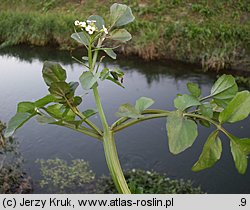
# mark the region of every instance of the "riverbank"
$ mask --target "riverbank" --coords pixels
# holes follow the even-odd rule
[[[210,2],[204,0],[196,1],[188,0],[156,1],[141,1],[121,1],[130,5],[136,17],[136,21],[128,26],[128,30],[133,34],[133,39],[127,46],[121,46],[120,51],[127,55],[138,55],[146,60],[161,59],[170,59],[201,64],[204,69],[214,69],[216,70],[228,68],[250,70],[250,7],[246,0],[238,1],[211,0]],[[76,44],[70,39],[70,35],[73,31],[73,21],[76,19],[86,19],[89,14],[98,14],[102,15],[108,13],[109,7],[115,1],[107,0],[87,0],[83,1],[73,0],[44,0],[40,1],[30,0],[17,1],[13,0],[2,0],[0,6],[0,37],[1,47],[6,46],[22,44],[28,44],[40,46],[52,45],[61,49],[67,49],[76,47]]]

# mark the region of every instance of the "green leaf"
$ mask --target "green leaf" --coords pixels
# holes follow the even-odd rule
[[[117,68],[113,68],[115,69],[111,71],[111,73],[115,73],[116,75],[117,80],[120,76],[120,78],[124,76],[124,72]],[[115,77],[114,76],[114,78],[115,78]]]
[[[55,105],[51,105],[46,108],[46,112],[53,117],[57,119],[61,119],[62,117],[62,113],[63,115],[62,109],[63,105],[59,104],[53,104]]]
[[[213,112],[212,105],[210,104],[202,104],[200,107],[200,111],[202,115],[209,118],[213,118]]]
[[[153,100],[150,98],[144,97],[139,98],[136,102],[135,109],[140,113],[141,113],[152,105],[154,104],[154,100]]]
[[[174,154],[177,154],[183,151],[189,147],[193,144],[198,134],[197,127],[196,123],[192,120],[186,118],[181,111],[178,110],[173,112],[172,113],[167,119],[167,123],[166,125],[168,136],[168,140],[170,152]]]
[[[237,92],[238,91],[238,87],[233,76],[225,74],[218,78],[218,79],[213,86],[211,90],[211,95],[213,96],[215,103],[219,105],[220,106],[225,108],[229,102],[230,102]]]
[[[72,38],[77,41],[77,42],[82,44],[86,46],[90,45],[89,44],[90,36],[84,31],[80,32],[76,32],[71,35],[71,39]]]
[[[108,78],[106,77],[108,77],[110,73],[108,68],[104,68],[101,72],[100,77],[101,82],[102,81],[106,79]]]
[[[215,110],[213,107],[213,112],[214,110],[213,114],[213,118],[212,119],[216,121],[219,121],[219,115],[221,111]]]
[[[111,73],[110,71],[111,76],[116,80],[119,81],[119,77],[117,73],[112,71]]]
[[[51,62],[45,61],[43,67],[42,72],[45,83],[46,83],[48,87],[49,85],[50,87],[51,83],[56,82],[65,81],[67,76],[66,77],[66,72],[59,64]]]
[[[81,113],[87,118],[88,118],[96,114],[97,112],[97,110],[93,109],[88,109],[83,112]]]
[[[57,121],[53,118],[45,115],[38,115],[36,118],[37,122],[41,123],[42,124],[48,124],[56,122]]]
[[[111,76],[115,79],[113,80],[119,81],[119,78],[121,78],[125,75],[124,74],[120,69],[116,68],[112,71],[110,71]]]
[[[177,97],[176,99],[175,97],[174,103],[175,107],[180,110],[183,111],[188,108],[193,106],[197,106],[201,104],[198,100],[198,99],[193,96],[192,96],[185,94],[184,95],[178,96]]]
[[[16,115],[12,117],[8,123],[7,127],[4,134],[5,138],[7,138],[13,135],[17,128],[18,129],[20,127],[32,117],[35,116],[31,114],[26,112],[19,112],[21,113],[16,113]]]
[[[199,122],[202,126],[204,126],[208,128],[210,127],[210,123],[208,121],[200,119]]]
[[[43,107],[49,103],[53,102],[55,101],[55,97],[51,95],[48,95],[34,102],[22,102],[18,103],[17,113],[18,112],[23,112],[34,113],[36,108],[40,108]]]
[[[136,108],[134,107],[130,104],[124,104],[119,107],[119,111],[116,114],[116,116],[121,117],[123,117],[136,118],[134,119],[139,118],[144,116],[140,114],[138,110],[134,109]]]
[[[33,113],[35,108],[35,104],[32,102],[21,102],[19,103],[18,104],[17,111],[18,113],[25,112]]]
[[[107,80],[109,80],[121,87],[124,88],[124,86],[117,80],[109,76],[108,75]]]
[[[241,145],[237,142],[240,140],[235,137],[231,136],[230,147],[231,147],[231,151],[235,164],[235,166],[240,174],[244,174],[246,171],[248,163],[247,158],[247,156]]]
[[[54,84],[53,82],[49,88],[49,92],[56,97],[62,99],[66,100],[66,95],[71,92],[71,90],[69,84],[65,82],[54,82]]]
[[[191,95],[197,98],[201,95],[201,90],[197,84],[190,82],[188,84],[187,82],[187,87]]]
[[[52,95],[48,95],[44,97],[34,102],[34,103],[37,108],[39,108],[43,107],[52,102],[55,102],[56,98]]]
[[[116,59],[117,56],[115,52],[111,49],[104,49],[103,51],[110,57],[113,59]]]
[[[75,91],[79,85],[79,83],[77,82],[70,82],[69,85],[72,92],[76,92]]]
[[[233,86],[234,86],[235,82],[235,81],[234,77],[230,75],[225,75],[225,74],[221,76],[220,76],[214,84],[211,90],[211,95],[215,96],[216,95],[221,93],[226,90],[227,90]]]
[[[248,155],[250,154],[250,139],[248,138],[241,138],[243,139],[239,139],[238,144],[240,144],[243,151]]]
[[[213,131],[215,132],[211,133],[206,142],[203,148],[203,150],[200,156],[198,161],[196,162],[192,168],[193,171],[197,172],[207,168],[213,167],[212,166],[220,159],[222,151],[222,145],[221,141],[218,136],[218,131]]]
[[[78,96],[75,96],[73,99],[73,103],[71,104],[75,107],[81,104],[82,102],[82,98]]]
[[[119,27],[127,24],[133,21],[135,18],[132,13],[132,10],[127,5],[115,3],[110,8],[110,17],[113,25],[117,27]]]
[[[250,95],[249,91],[241,91],[243,92],[238,92],[235,97],[231,100],[227,107],[220,113],[219,117],[219,121],[222,123],[229,122],[231,123],[239,121],[244,119],[247,118],[250,113]]]
[[[113,31],[110,34],[109,38],[113,40],[124,42],[125,42],[129,41],[132,37],[130,33],[125,29],[117,29]]]
[[[225,108],[228,104],[233,98],[238,91],[238,87],[236,83],[233,87],[222,93],[215,96],[214,97],[214,102],[219,106],[223,108]]]
[[[105,22],[103,18],[100,16],[96,15],[92,15],[88,17],[87,20],[95,20],[96,21],[95,24],[98,29],[99,30],[103,29],[103,24],[105,27]]]
[[[97,81],[99,78],[100,74],[99,72],[94,75],[93,74],[92,72],[88,71],[84,72],[83,72],[79,79],[82,87],[84,90],[88,90],[92,88],[95,85],[97,85]]]
[[[69,120],[73,120],[75,119],[75,115],[72,111],[68,109],[64,106],[60,104],[53,104],[55,105],[51,105],[46,108],[46,112],[53,117],[57,119]]]

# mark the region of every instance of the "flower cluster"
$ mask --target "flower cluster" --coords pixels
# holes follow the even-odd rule
[[[84,29],[91,35],[96,31],[98,31],[98,29],[95,24],[97,22],[94,20],[87,20],[86,22],[84,21],[80,22],[82,21],[77,20],[74,22],[75,26],[76,26],[80,27],[83,31]],[[103,24],[102,26],[102,30],[101,28],[100,32],[105,32],[103,33],[108,34],[108,30]]]

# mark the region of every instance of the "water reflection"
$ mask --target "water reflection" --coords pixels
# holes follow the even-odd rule
[[[113,60],[107,57],[104,60],[104,67],[108,66],[112,60],[112,63],[127,72],[131,72],[136,71],[145,76],[149,85],[154,81],[159,82],[162,77],[166,76],[174,80],[191,78],[189,76],[195,76],[199,75],[200,77],[195,81],[200,84],[206,84],[207,76],[211,79],[215,79],[214,73],[208,72],[205,77],[204,74],[198,66],[194,65],[188,65],[184,63],[178,63],[171,61],[155,61],[147,62],[137,57],[128,59],[120,54],[117,60]],[[84,49],[80,49],[71,51],[55,51],[54,48],[31,47],[25,46],[14,46],[1,49],[0,54],[1,56],[12,57],[16,58],[20,61],[24,61],[30,63],[36,60],[43,62],[47,60],[58,62],[64,65],[71,66],[77,62],[70,57],[73,56],[80,59],[85,52]]]

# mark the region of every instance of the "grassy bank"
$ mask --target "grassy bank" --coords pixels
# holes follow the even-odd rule
[[[205,69],[214,69],[216,70],[238,66],[242,68],[249,68],[250,58],[250,5],[248,0],[201,0],[197,1],[189,0],[142,0],[130,1],[119,1],[130,5],[136,17],[136,21],[129,26],[129,29],[134,36],[133,40],[128,45],[120,47],[120,51],[126,54],[136,54],[145,59],[173,59],[202,64]],[[76,47],[70,38],[70,35],[73,30],[73,21],[76,19],[86,19],[89,14],[98,14],[102,15],[108,12],[110,4],[117,1],[105,0],[86,0],[82,1],[76,0],[43,0],[39,1],[33,0],[1,0],[0,7],[0,40],[3,46],[24,43],[42,46],[47,45],[54,45],[60,48]]]

